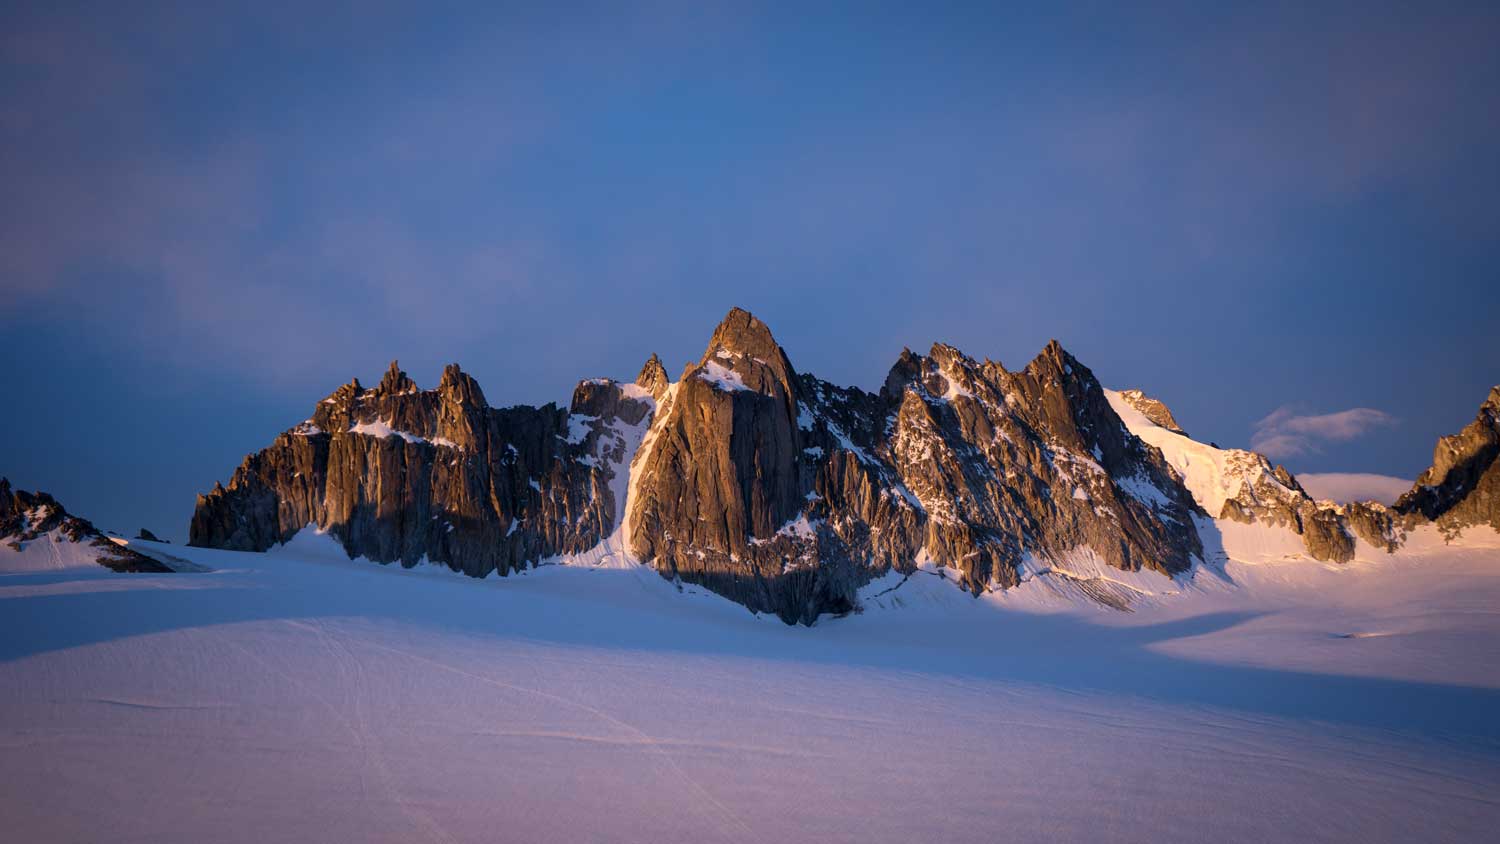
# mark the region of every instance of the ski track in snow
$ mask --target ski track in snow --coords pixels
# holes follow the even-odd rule
[[[409,570],[341,559],[310,536],[267,556],[154,545],[213,569],[208,574],[124,575],[83,568],[0,575],[0,816],[15,840],[224,841],[887,841],[1102,840],[1155,842],[1483,840],[1500,819],[1500,537],[1450,545],[1420,533],[1394,558],[1365,547],[1347,567],[1282,558],[1281,538],[1228,534],[1212,565],[1181,579],[1098,571],[1090,553],[1054,563],[1079,577],[1109,576],[1143,595],[1131,614],[1111,611],[1038,581],[975,600],[938,576],[894,577],[869,586],[866,613],[792,629],[696,589],[680,590],[641,566],[550,566],[509,578],[475,582],[431,565]],[[1257,564],[1236,561],[1236,548],[1253,550]]]

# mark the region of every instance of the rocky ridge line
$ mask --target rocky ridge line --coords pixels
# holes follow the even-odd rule
[[[763,322],[737,307],[716,327],[703,354],[674,381],[653,354],[632,384],[597,378],[579,383],[569,406],[490,408],[474,379],[449,365],[436,389],[422,390],[394,364],[374,390],[352,381],[318,403],[312,416],[245,460],[229,482],[198,498],[189,544],[262,551],[310,525],[334,536],[350,555],[411,566],[425,560],[479,577],[599,551],[650,565],[668,579],[695,584],[792,624],[859,609],[858,589],[875,578],[931,566],[971,593],[1008,588],[1083,550],[1114,569],[1182,574],[1203,556],[1198,516],[1279,525],[1298,533],[1317,560],[1348,561],[1359,538],[1388,551],[1397,548],[1423,508],[1314,502],[1290,473],[1252,452],[1220,449],[1188,439],[1166,405],[1137,391],[1113,394],[1055,340],[1019,371],[938,343],[924,355],[903,349],[878,392],[840,387],[798,371]],[[1452,493],[1427,505],[1468,523],[1493,510],[1482,492],[1473,515],[1463,503],[1494,484],[1494,412],[1461,434],[1446,474],[1431,486]],[[1212,464],[1212,484],[1180,457],[1187,447]],[[1103,583],[1078,583],[1083,592],[1106,594],[1110,606],[1126,602]]]

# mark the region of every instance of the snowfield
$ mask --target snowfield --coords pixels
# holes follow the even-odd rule
[[[670,582],[637,565],[550,566],[507,579],[471,580],[434,566],[407,570],[346,559],[330,539],[307,533],[265,556],[132,542],[214,569],[198,574],[121,575],[90,568],[0,574],[0,813],[8,841],[726,841],[1475,841],[1489,838],[1500,821],[1500,539],[1473,533],[1458,547],[1421,535],[1393,558],[1369,549],[1343,568],[1300,559],[1241,563],[1219,556],[1180,580],[1091,569],[1090,555],[1035,568],[1021,588],[971,599],[929,566],[907,579],[891,576],[865,589],[865,612],[797,628]],[[1133,596],[1132,613],[1108,609],[1075,593],[1099,575]]]

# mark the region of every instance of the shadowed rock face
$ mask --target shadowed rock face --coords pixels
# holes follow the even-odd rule
[[[55,531],[57,540],[89,546],[98,564],[120,573],[168,573],[174,570],[160,562],[110,540],[85,519],[70,515],[62,505],[44,491],[31,493],[12,489],[8,479],[0,478],[0,543],[18,551],[27,543],[38,540]]]
[[[1441,438],[1435,448],[1432,466],[1416,479],[1415,486],[1397,501],[1393,509],[1410,517],[1418,517],[1433,521],[1446,536],[1455,536],[1468,527],[1485,525],[1500,531],[1500,444],[1500,386],[1495,386],[1482,404],[1476,419],[1456,434]]]

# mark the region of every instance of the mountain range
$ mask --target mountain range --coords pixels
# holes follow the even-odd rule
[[[716,327],[703,354],[674,380],[653,354],[632,383],[595,378],[578,383],[569,406],[491,408],[475,380],[451,364],[435,389],[422,390],[394,362],[374,389],[352,380],[321,400],[308,417],[244,460],[230,480],[197,497],[189,545],[262,552],[309,529],[334,536],[349,556],[402,565],[439,564],[478,578],[556,562],[649,566],[677,583],[696,585],[792,624],[860,609],[859,589],[881,577],[933,570],[974,595],[1047,576],[1112,607],[1129,608],[1130,593],[1100,571],[1153,571],[1176,577],[1211,559],[1231,524],[1295,535],[1307,556],[1336,564],[1352,560],[1360,543],[1391,553],[1417,528],[1431,523],[1450,540],[1477,526],[1500,531],[1500,386],[1491,392],[1473,423],[1437,444],[1432,467],[1393,505],[1315,501],[1285,468],[1252,451],[1224,449],[1189,438],[1165,404],[1136,390],[1110,391],[1055,340],[1019,371],[939,343],[924,355],[903,349],[877,392],[838,386],[798,371],[763,321],[736,307]],[[34,502],[5,487],[0,535],[34,537],[47,531]]]

